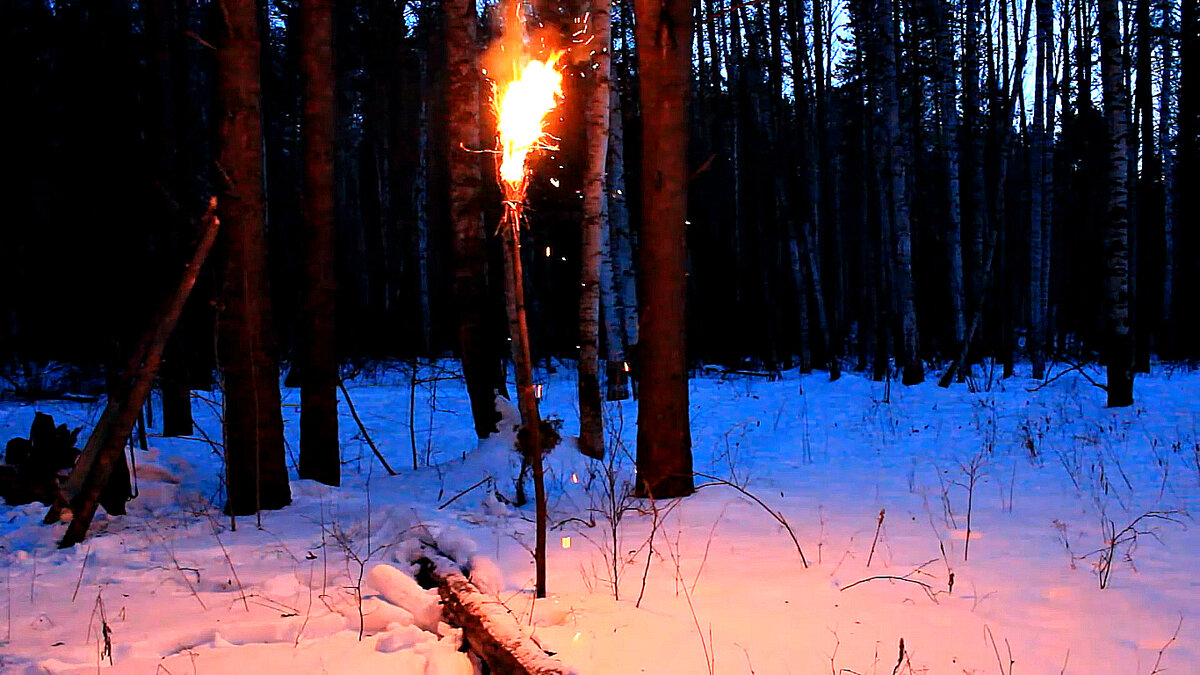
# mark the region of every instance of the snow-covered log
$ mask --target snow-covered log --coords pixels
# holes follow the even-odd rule
[[[463,630],[464,646],[487,665],[491,672],[509,675],[567,675],[574,672],[541,647],[516,620],[507,607],[494,596],[483,592],[465,576],[457,563],[428,548],[416,562],[421,567],[419,578],[423,583],[435,583],[442,601],[444,621]]]

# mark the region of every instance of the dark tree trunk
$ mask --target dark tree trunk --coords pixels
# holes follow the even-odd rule
[[[227,483],[227,512],[238,516],[286,506],[291,500],[284,449],[277,362],[274,358],[275,338],[272,332],[266,251],[259,35],[256,3],[252,0],[219,0],[225,24],[217,53],[216,93],[220,106],[218,138],[219,180],[226,194],[219,202],[223,248],[226,256],[219,321],[219,359],[223,375],[225,399],[224,413]]]
[[[1171,187],[1175,190],[1178,210],[1175,220],[1178,225],[1178,262],[1177,279],[1180,284],[1175,296],[1182,298],[1197,291],[1200,286],[1200,256],[1196,255],[1197,235],[1192,230],[1200,215],[1200,195],[1194,186],[1200,184],[1200,0],[1182,0],[1180,17],[1179,66],[1179,100],[1176,168]],[[1175,313],[1180,356],[1185,354],[1194,358],[1197,354],[1197,339],[1200,334],[1200,322],[1193,312],[1187,311],[1187,303],[1180,298]]]
[[[181,30],[176,0],[152,0],[144,5],[155,77],[149,92],[153,109],[150,124],[157,160],[155,175],[160,192],[162,226],[168,230],[165,242],[159,241],[160,253],[182,250],[181,242],[187,229],[186,214],[191,202],[190,192],[181,188],[189,181],[180,176],[179,125],[177,113],[187,101],[175,101],[177,94],[186,99],[186,86],[180,87],[172,79],[180,72],[186,73],[186,54],[172,37]],[[168,343],[160,372],[160,382],[163,410],[162,430],[165,437],[189,436],[193,430],[186,338],[187,330],[180,330],[173,333]],[[179,60],[185,61],[180,68]]]
[[[446,152],[448,157],[450,188],[450,219],[453,227],[454,263],[454,293],[458,314],[458,335],[464,374],[467,384],[477,436],[483,438],[496,431],[499,415],[495,407],[496,392],[503,389],[503,371],[496,351],[492,344],[488,308],[488,255],[481,203],[482,178],[479,155],[464,151],[480,149],[479,71],[475,3],[464,0],[448,0],[443,3],[448,64],[448,119]]]
[[[876,124],[883,151],[887,153],[886,174],[881,185],[886,191],[886,215],[894,272],[892,279],[894,286],[895,309],[899,314],[903,355],[903,384],[910,385],[924,381],[915,304],[914,277],[912,267],[912,236],[908,187],[909,153],[900,124],[900,92],[897,73],[897,34],[892,0],[875,0],[873,5],[874,53],[877,74],[879,115]]]
[[[340,484],[340,461],[337,408],[338,367],[335,348],[336,334],[334,316],[336,289],[334,274],[334,201],[335,72],[333,62],[333,0],[304,0],[299,7],[301,66],[303,78],[303,119],[304,175],[303,198],[305,237],[305,260],[301,399],[299,476],[335,486]]]
[[[688,115],[687,111],[690,86],[692,34],[691,5],[688,0],[636,0],[643,130],[642,205],[639,365],[641,377],[638,428],[636,494],[657,499],[687,495],[694,490],[689,419],[685,308],[687,285],[686,227]]]

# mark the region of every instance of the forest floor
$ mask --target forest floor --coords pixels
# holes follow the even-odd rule
[[[230,524],[220,513],[219,407],[209,394],[195,405],[199,427],[214,441],[150,437],[150,451],[136,451],[138,496],[125,517],[98,516],[87,541],[69,551],[54,548],[64,525],[41,526],[44,506],[0,507],[0,671],[16,673],[431,673],[475,673],[454,631],[438,623],[435,598],[380,564],[410,573],[409,556],[419,541],[437,539],[548,648],[580,673],[1087,674],[1200,673],[1200,402],[1200,373],[1163,367],[1137,381],[1134,408],[1105,410],[1103,392],[1072,371],[1038,389],[1028,377],[977,380],[974,387],[888,386],[851,373],[831,384],[824,373],[785,372],[778,380],[708,371],[691,380],[692,435],[699,492],[685,499],[652,503],[627,497],[636,435],[636,402],[608,403],[609,462],[594,462],[575,452],[576,396],[571,366],[544,377],[543,415],[562,417],[565,440],[548,458],[551,522],[548,599],[532,600],[532,504],[518,510],[495,495],[511,499],[518,462],[510,429],[481,443],[475,439],[464,389],[446,363],[420,368],[416,384],[403,363],[359,374],[347,387],[367,431],[399,475],[386,475],[342,402],[343,487],[293,480],[293,506]],[[26,434],[36,410],[88,432],[100,413],[100,404],[0,402],[0,439]],[[297,449],[299,391],[284,389],[284,414],[291,457]]]

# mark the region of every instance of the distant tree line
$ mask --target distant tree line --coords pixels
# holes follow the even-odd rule
[[[1008,373],[1021,358],[1042,378],[1048,362],[1101,360],[1119,384],[1152,360],[1200,357],[1200,318],[1190,305],[1200,291],[1200,0],[766,0],[693,0],[687,194],[687,362],[868,371],[883,379],[895,366],[908,383],[951,367],[963,378],[983,359],[994,358]],[[262,289],[269,289],[263,350],[288,363],[302,363],[316,291],[338,307],[324,348],[338,360],[429,357],[471,350],[488,392],[506,355],[499,243],[488,234],[500,216],[500,200],[487,156],[473,155],[477,173],[460,171],[465,151],[491,146],[490,90],[452,83],[464,49],[482,50],[498,28],[494,10],[461,12],[472,36],[433,0],[334,0],[330,6],[332,43],[329,205],[313,205],[303,186],[321,178],[306,173],[304,2],[257,0],[254,26],[258,37],[265,263]],[[219,53],[227,13],[210,0],[11,0],[0,4],[1,125],[10,178],[2,184],[5,226],[0,231],[0,307],[7,319],[0,338],[5,373],[15,379],[50,360],[102,371],[142,329],[187,251],[210,195],[222,193]],[[551,129],[561,148],[538,157],[524,246],[535,357],[576,357],[591,342],[619,391],[628,362],[637,370],[637,256],[645,249],[643,213],[643,112],[634,8],[625,0],[612,5],[608,121],[597,118],[595,60],[580,48],[569,61],[565,104]],[[163,363],[163,392],[211,386],[227,283],[218,264],[204,274]],[[534,3],[540,19],[568,40],[591,5],[582,1]],[[323,245],[334,275],[315,277],[305,209],[325,209],[331,225]],[[605,134],[605,198],[594,196],[598,130]],[[580,320],[581,286],[588,306],[601,285],[597,325]],[[466,123],[482,127],[477,139],[456,134]],[[479,197],[462,192],[463,181],[479,181]],[[463,238],[479,217],[485,234]]]

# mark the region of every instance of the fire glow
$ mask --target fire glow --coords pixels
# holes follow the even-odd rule
[[[562,75],[557,69],[558,53],[545,60],[530,60],[514,81],[499,85],[495,97],[498,121],[497,127],[501,148],[500,176],[508,190],[520,193],[527,173],[526,161],[530,152],[536,149],[550,147],[545,142],[544,120],[562,97]]]

